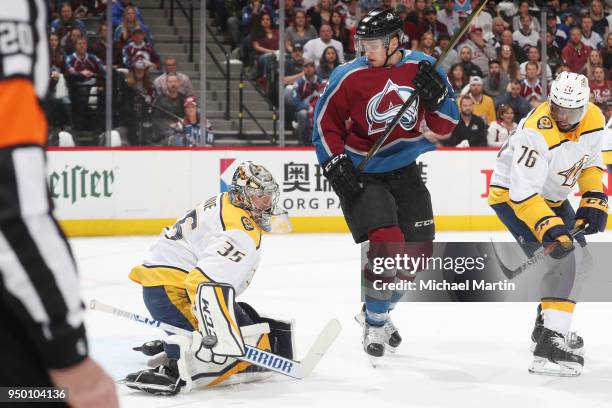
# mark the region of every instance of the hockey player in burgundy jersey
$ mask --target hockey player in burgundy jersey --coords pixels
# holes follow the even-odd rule
[[[438,135],[448,135],[458,123],[459,114],[454,94],[444,72],[433,68],[434,59],[420,52],[399,49],[402,21],[392,9],[375,9],[368,13],[360,22],[356,30],[355,45],[364,55],[335,69],[323,94],[317,103],[314,116],[313,143],[325,175],[339,197],[345,218],[356,243],[371,241],[369,257],[382,255],[371,250],[375,246],[381,248],[388,244],[397,250],[397,243],[411,242],[420,244],[407,246],[421,253],[430,251],[435,232],[430,196],[415,161],[420,154],[435,149],[435,144],[425,139],[422,133],[425,126]],[[363,346],[369,356],[382,357],[386,347],[396,348],[402,340],[389,317],[389,312],[401,296],[399,292],[368,297],[366,291],[366,303],[362,313],[355,318],[364,326]],[[412,92],[418,92],[419,96],[413,105],[407,109],[396,128],[360,174],[356,168],[363,159],[372,145],[384,134],[386,126],[394,117]]]

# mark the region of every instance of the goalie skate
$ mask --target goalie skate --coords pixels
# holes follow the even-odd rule
[[[176,365],[176,361],[171,360],[169,366],[161,366],[155,369],[143,370],[135,373],[129,374],[122,380],[117,381],[118,384],[123,384],[130,388],[142,391],[156,395],[176,395],[185,383],[180,379]]]
[[[533,352],[535,358],[529,368],[529,372],[533,374],[566,377],[574,377],[579,376],[582,372],[584,361],[583,356],[576,353],[568,344],[568,338],[576,334],[570,334],[566,336],[543,327],[542,332]]]
[[[391,353],[395,353],[396,349],[402,342],[402,338],[391,320],[390,316],[385,323],[384,327],[387,338],[385,342],[385,349]],[[359,314],[355,315],[355,319],[358,324],[364,327],[366,321],[365,314],[365,305],[363,305],[362,310]]]

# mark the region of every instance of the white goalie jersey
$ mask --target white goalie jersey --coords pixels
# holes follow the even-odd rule
[[[198,284],[202,282],[229,283],[238,295],[243,292],[250,283],[259,263],[260,255],[261,230],[247,211],[232,205],[228,193],[222,193],[203,202],[187,213],[173,225],[164,229],[158,242],[149,250],[142,265],[135,267],[130,274],[131,279],[145,286],[153,286],[168,285],[187,289],[190,295],[194,294]]]

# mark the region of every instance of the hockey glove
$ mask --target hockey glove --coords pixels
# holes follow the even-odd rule
[[[334,156],[325,163],[323,167],[323,171],[325,176],[338,196],[342,199],[350,199],[360,193],[362,189],[357,171],[352,162],[346,154],[342,153]]]
[[[588,224],[583,233],[587,235],[605,231],[608,215],[608,198],[606,194],[601,192],[586,192],[583,195],[578,209],[575,216],[576,220],[582,219]]]
[[[448,94],[448,90],[445,82],[441,75],[436,70],[432,64],[425,60],[419,61],[419,70],[413,80],[413,84],[426,110],[430,112],[436,111],[442,104],[444,99]]]
[[[547,252],[552,258],[557,259],[563,258],[574,250],[573,239],[570,233],[560,217],[551,217],[540,221],[535,229],[541,237],[541,241]]]

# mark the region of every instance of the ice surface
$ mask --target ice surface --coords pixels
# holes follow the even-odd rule
[[[529,303],[424,303],[400,304],[391,315],[404,340],[397,353],[385,358],[376,369],[371,367],[361,348],[361,329],[352,318],[360,310],[359,269],[359,248],[347,234],[293,234],[280,236],[265,235],[262,245],[262,261],[250,287],[241,297],[263,313],[290,316],[296,319],[298,358],[302,356],[326,321],[333,316],[341,320],[344,328],[338,339],[309,378],[299,381],[278,375],[265,382],[198,391],[170,397],[156,397],[118,386],[122,407],[209,407],[371,407],[506,407],[517,408],[538,407],[612,407],[612,344],[611,340],[612,305],[601,303],[582,303],[576,308],[574,327],[585,339],[586,361],[583,376],[576,378],[539,377],[528,374],[530,335],[537,305]],[[127,279],[131,267],[140,263],[145,252],[158,237],[122,237],[118,238],[83,238],[71,240],[82,278],[82,294],[85,301],[94,298],[114,306],[147,315],[140,287]],[[89,311],[86,319],[92,354],[116,379],[145,367],[146,357],[131,350],[133,346],[160,337],[162,333],[155,329],[99,312]],[[436,239],[457,241],[512,240],[508,233],[439,233]],[[595,237],[601,241],[612,241],[612,233]]]

